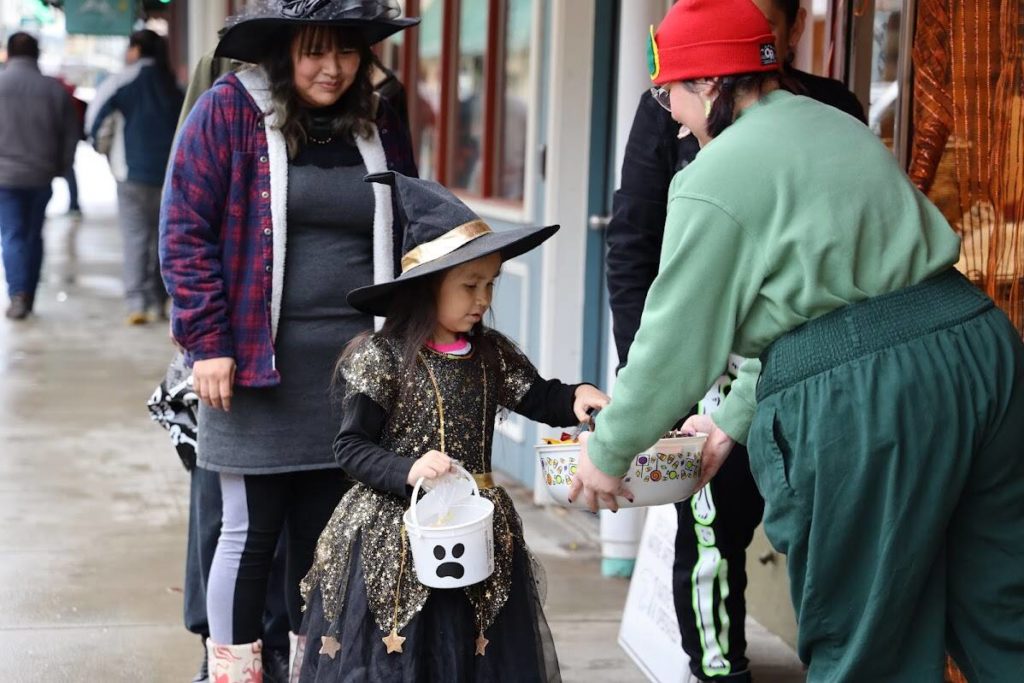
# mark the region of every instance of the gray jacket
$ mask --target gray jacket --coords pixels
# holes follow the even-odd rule
[[[12,57],[0,75],[0,187],[37,187],[49,185],[53,178],[64,174],[72,165],[81,127],[70,96],[57,80],[42,75],[35,60],[28,57]]]

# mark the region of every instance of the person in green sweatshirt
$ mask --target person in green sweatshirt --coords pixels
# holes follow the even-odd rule
[[[629,359],[584,448],[573,492],[593,507],[617,508],[617,496],[631,497],[620,478],[635,455],[654,443],[710,387],[731,351],[749,358],[716,414],[690,418],[683,428],[709,433],[702,456],[702,483],[713,477],[735,443],[746,443],[755,480],[766,501],[765,530],[774,547],[788,555],[792,597],[799,624],[797,651],[808,667],[808,681],[942,681],[946,648],[971,681],[1024,680],[1024,343],[1001,311],[953,269],[961,243],[936,207],[914,188],[887,149],[861,124],[839,111],[782,90],[770,28],[751,0],[679,0],[650,39],[650,63],[657,96],[702,145],[696,159],[672,180],[659,272],[650,290]]]

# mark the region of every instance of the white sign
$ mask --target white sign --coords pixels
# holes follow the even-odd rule
[[[675,554],[675,540],[678,524],[677,512],[674,505],[664,505],[649,508],[629,589],[618,642],[650,680],[655,683],[683,683],[689,679],[689,659],[683,650],[673,596],[672,572]],[[727,370],[709,390],[699,405],[699,413],[710,414],[716,411],[725,399],[745,359],[730,353]]]
[[[689,678],[689,660],[681,646],[681,638],[673,599],[672,578],[678,513],[673,505],[649,507],[621,624],[618,642],[651,682],[658,683],[682,683]]]

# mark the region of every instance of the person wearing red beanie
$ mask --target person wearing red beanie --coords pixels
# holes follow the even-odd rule
[[[777,50],[766,43],[767,23],[748,0],[681,0],[654,34],[650,53],[654,83],[663,87],[675,120],[692,130],[702,151],[671,183],[660,261],[626,365],[619,373],[612,403],[598,415],[594,432],[585,434],[571,498],[616,509],[616,494],[630,496],[622,478],[634,456],[655,442],[714,383],[732,352],[747,359],[715,414],[690,417],[682,428],[709,434],[702,455],[702,483],[715,477],[737,442],[748,445],[751,471],[765,502],[765,532],[775,548],[786,555],[798,625],[798,653],[808,668],[807,681],[941,681],[947,647],[970,681],[1019,681],[1024,667],[1024,366],[1024,342],[1004,313],[954,269],[961,242],[937,208],[913,186],[888,149],[862,124],[835,109],[781,89]]]
[[[676,505],[677,520],[672,571],[672,593],[683,652],[688,659],[692,680],[748,683],[752,680],[746,644],[747,550],[762,519],[765,504],[754,482],[746,447],[739,443],[718,475],[695,498]],[[657,274],[666,216],[668,189],[674,175],[694,161],[700,148],[695,137],[677,138],[678,125],[646,88],[639,100],[623,158],[620,185],[614,196],[612,217],[606,230],[606,276],[619,369],[626,365],[648,292]],[[771,24],[779,57],[790,89],[836,108],[866,123],[863,106],[842,82],[806,73],[792,67],[794,49],[800,40],[806,15],[798,0],[753,0]],[[698,405],[680,413],[680,418],[690,414],[712,414],[729,390],[742,359],[733,356],[719,378]]]
[[[748,92],[754,84],[764,92],[779,88],[780,62],[774,35],[766,17],[751,0],[680,0],[669,11],[656,31],[651,27],[648,43],[648,61],[652,82],[656,85],[655,97],[683,125],[681,135],[693,133],[703,145],[729,125],[734,117],[731,95],[733,88]],[[717,111],[712,107],[719,94],[725,94]]]

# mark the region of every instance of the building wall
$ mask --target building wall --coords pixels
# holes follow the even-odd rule
[[[764,533],[763,527],[759,527],[748,550],[747,559],[748,586],[746,591],[748,614],[756,620],[768,630],[777,635],[795,649],[797,639],[797,625],[789,587],[789,581],[786,556],[774,551]]]
[[[187,4],[187,22],[188,72],[192,73],[199,60],[202,56],[216,47],[218,31],[222,28],[228,13],[228,4],[221,0],[190,0]]]

